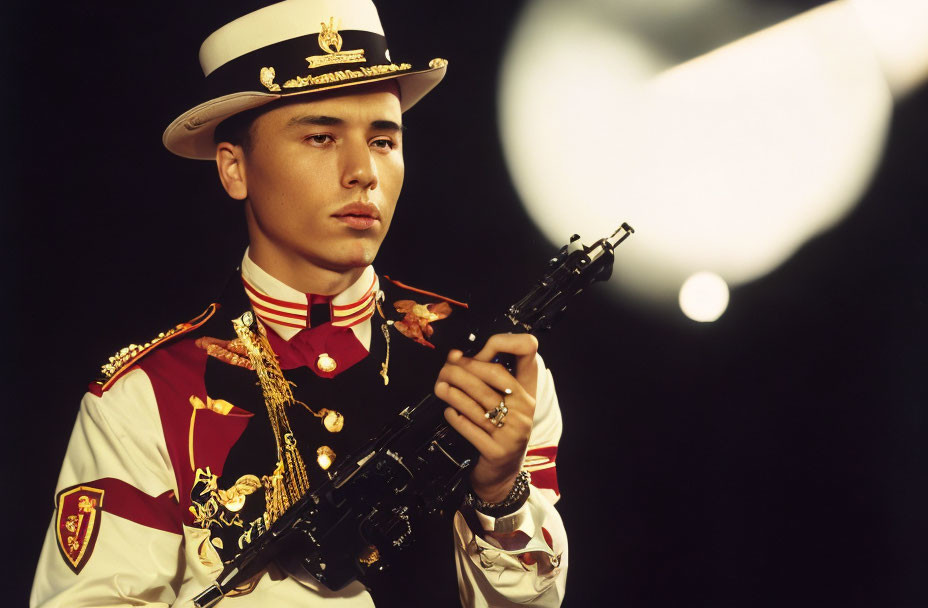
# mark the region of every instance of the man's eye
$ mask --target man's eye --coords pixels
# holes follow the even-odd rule
[[[376,139],[371,142],[371,146],[376,148],[380,148],[386,150],[391,150],[395,148],[396,144],[392,140],[386,139]]]
[[[318,145],[323,145],[335,140],[330,135],[324,134],[316,134],[308,137],[304,140],[310,143]]]

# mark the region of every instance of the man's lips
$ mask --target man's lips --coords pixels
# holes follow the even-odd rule
[[[337,210],[332,216],[348,225],[349,227],[357,229],[366,229],[371,227],[375,222],[380,220],[380,216],[379,209],[373,203],[365,202],[353,202]]]

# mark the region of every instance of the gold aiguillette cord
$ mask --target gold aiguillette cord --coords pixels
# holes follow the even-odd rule
[[[252,329],[257,323],[253,313],[249,311],[233,321],[235,331],[245,348],[259,380],[277,446],[278,465],[272,475],[262,477],[266,493],[267,514],[271,524],[293,504],[309,491],[309,481],[304,462],[297,448],[296,442],[285,409],[295,402],[289,381],[285,379],[274,354],[264,334],[256,327]]]

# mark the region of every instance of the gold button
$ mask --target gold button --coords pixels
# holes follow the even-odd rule
[[[317,449],[317,463],[321,469],[326,470],[331,466],[336,456],[333,450],[327,446],[322,446]]]
[[[318,358],[316,365],[319,370],[326,373],[331,373],[336,369],[337,365],[336,361],[330,356],[326,353],[321,353]]]
[[[370,566],[380,560],[381,556],[376,546],[372,545],[368,545],[360,551],[358,555],[358,561],[366,566]]]
[[[344,418],[342,414],[333,410],[323,409],[319,411],[323,419],[323,425],[329,432],[334,433],[340,432],[344,425]]]

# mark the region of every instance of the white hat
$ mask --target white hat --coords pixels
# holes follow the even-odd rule
[[[206,78],[206,95],[209,99],[179,116],[168,126],[163,135],[163,143],[171,152],[187,158],[213,160],[215,153],[214,130],[221,121],[233,115],[285,97],[394,78],[399,86],[402,111],[407,110],[438,84],[446,72],[447,60],[433,58],[426,67],[395,62],[391,59],[377,11],[371,0],[285,0],[250,13],[224,26],[209,36],[201,45],[199,59]]]

